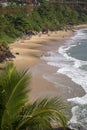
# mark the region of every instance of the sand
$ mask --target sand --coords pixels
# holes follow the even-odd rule
[[[64,31],[60,30],[62,31],[52,32],[50,32],[48,36],[48,34],[44,34],[40,36],[38,35],[34,36],[33,35],[31,39],[25,39],[17,41],[13,44],[10,45],[10,49],[13,54],[14,54],[16,58],[12,60],[14,61],[13,62],[17,68],[18,69],[22,70],[26,68],[28,68],[30,73],[31,73],[32,77],[30,85],[31,90],[29,93],[29,97],[30,101],[33,101],[37,99],[38,98],[47,97],[60,96],[64,99],[71,98],[77,96],[83,96],[84,94],[84,90],[78,85],[74,83],[66,76],[61,74],[57,75],[59,85],[54,84],[52,81],[47,80],[43,78],[45,74],[46,75],[55,75],[55,79],[56,77],[57,68],[56,67],[52,67],[48,65],[47,65],[46,61],[44,61],[40,58],[44,55],[48,55],[47,52],[51,50],[57,51],[60,46],[64,44],[67,38],[73,35],[74,35],[74,31],[70,30]]]
[[[27,38],[27,39],[20,40],[15,42],[15,43],[10,45],[10,49],[13,54],[14,54],[16,58],[13,61],[14,63],[18,69],[22,69],[26,67],[30,67],[36,64],[41,56],[45,54],[48,50],[47,50],[46,46],[48,43],[48,41],[50,41],[49,44],[49,48],[51,48],[50,43],[51,41],[62,41],[66,39],[65,38],[71,35],[72,35],[73,32],[69,30],[68,31],[64,31],[50,32],[48,36],[48,34],[42,34],[42,36],[36,35],[37,36],[32,36],[32,38],[30,39]],[[60,42],[60,44],[58,44],[57,49],[60,45],[61,46],[62,43]],[[45,50],[44,48],[45,46]],[[20,65],[21,63],[21,67]]]

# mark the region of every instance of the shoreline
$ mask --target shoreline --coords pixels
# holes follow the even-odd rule
[[[65,41],[66,38],[74,33],[72,30],[67,30],[69,31],[62,30],[64,31],[60,31],[50,32],[49,36],[48,34],[42,34],[42,36],[37,35],[33,35],[31,39],[24,39],[17,41],[14,43],[9,45],[10,49],[12,53],[12,54],[17,58],[13,59],[13,63],[15,64],[18,69],[22,69],[26,67],[26,66],[30,66],[30,67],[36,64],[39,58],[44,55],[48,52],[50,47],[51,47],[49,42],[49,47],[47,48],[44,46],[48,45],[48,42],[59,41],[57,42]],[[21,63],[21,67],[19,66],[17,61],[19,61],[23,63],[22,65]],[[28,62],[24,64],[22,61],[22,59],[26,61]],[[59,48],[60,45],[61,47],[61,43],[60,43],[57,48]],[[55,47],[55,46],[53,47],[52,45],[53,50]]]
[[[58,50],[58,48],[64,44],[67,38],[74,35],[75,32],[71,30],[66,30],[68,31],[60,31],[54,32],[49,36],[46,34],[41,35],[43,36],[33,36],[32,39],[28,40],[28,39],[18,43],[12,44],[11,43],[10,48],[12,52],[16,57],[17,58],[13,59],[13,62],[17,68],[21,70],[25,68],[29,68],[29,72],[32,74],[31,85],[30,83],[31,92],[29,93],[30,101],[33,101],[37,99],[38,98],[40,98],[48,96],[61,96],[65,101],[67,98],[71,98],[77,96],[83,96],[85,93],[83,89],[78,85],[74,83],[71,79],[64,75],[60,74],[57,75],[60,83],[65,84],[63,85],[67,87],[61,87],[61,84],[59,84],[59,87],[56,87],[55,84],[50,81],[43,78],[44,73],[45,74],[50,74],[48,75],[55,74],[58,68],[47,65],[46,61],[43,61],[43,60],[39,58],[44,55],[48,55],[47,52],[53,50],[51,51],[55,50],[54,51]],[[79,27],[82,28],[84,27]],[[69,85],[71,86],[68,86]]]

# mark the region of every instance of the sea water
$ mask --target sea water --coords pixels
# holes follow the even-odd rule
[[[76,31],[74,36],[68,39],[65,44],[61,47],[60,47],[58,51],[54,52],[49,52],[49,56],[43,56],[42,58],[47,61],[47,62],[49,65],[58,67],[58,69],[57,73],[60,73],[68,76],[71,80],[77,84],[78,84],[84,89],[86,94],[82,97],[74,97],[70,99],[66,99],[73,104],[72,111],[72,117],[69,122],[71,128],[76,128],[74,129],[78,130],[82,129],[87,130],[87,29],[81,29]]]

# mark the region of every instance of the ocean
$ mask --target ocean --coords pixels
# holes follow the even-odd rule
[[[73,107],[72,108],[72,117],[69,122],[69,126],[77,130],[87,130],[87,29],[80,29],[75,31],[75,35],[67,39],[66,43],[58,49],[59,50],[55,52],[50,51],[48,56],[43,56],[42,59],[46,60],[48,65],[55,66],[53,67],[58,67],[57,74],[61,73],[62,74],[67,76],[74,82],[84,89],[85,93],[86,94],[82,97],[74,97],[66,100],[71,103]]]

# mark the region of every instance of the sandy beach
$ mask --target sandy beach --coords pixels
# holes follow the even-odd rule
[[[35,99],[40,98],[48,96],[48,97],[55,96],[60,96],[64,99],[71,98],[71,97],[80,96],[84,95],[84,90],[76,84],[70,80],[67,76],[60,74],[57,75],[59,84],[58,86],[51,81],[45,79],[44,76],[45,75],[55,75],[55,79],[56,77],[56,73],[57,69],[56,67],[52,67],[48,65],[47,65],[46,61],[45,61],[40,58],[44,55],[48,55],[48,53],[47,52],[52,50],[53,51],[57,51],[60,46],[64,44],[67,38],[73,35],[74,35],[74,31],[70,30],[66,30],[68,31],[64,31],[50,32],[50,34],[44,34],[41,36],[38,35],[34,36],[33,35],[31,39],[25,39],[17,41],[13,44],[10,45],[10,49],[13,54],[14,54],[16,58],[12,60],[14,61],[13,62],[17,68],[18,69],[22,70],[26,68],[29,68],[29,72],[31,72],[32,77],[30,86],[31,90],[31,92],[29,92],[30,101],[37,100]],[[64,84],[64,88],[63,86]]]
[[[13,54],[14,54],[16,58],[13,61],[17,68],[20,69],[27,67],[31,67],[32,66],[36,64],[34,63],[38,63],[37,62],[42,55],[46,54],[46,53],[49,49],[50,48],[51,48],[50,42],[55,41],[64,41],[66,37],[70,36],[70,34],[71,36],[73,32],[69,30],[68,31],[64,31],[50,32],[48,36],[48,34],[42,34],[42,36],[36,35],[31,37],[33,38],[29,39],[25,39],[17,41],[13,44],[10,45],[10,49]],[[61,42],[57,45],[57,48],[62,45],[62,42]],[[51,49],[56,48],[53,44],[52,48],[53,46],[53,48]],[[49,48],[47,48],[47,46],[48,44],[49,46]],[[21,63],[21,67],[20,65]],[[49,41],[49,44],[48,43]]]

